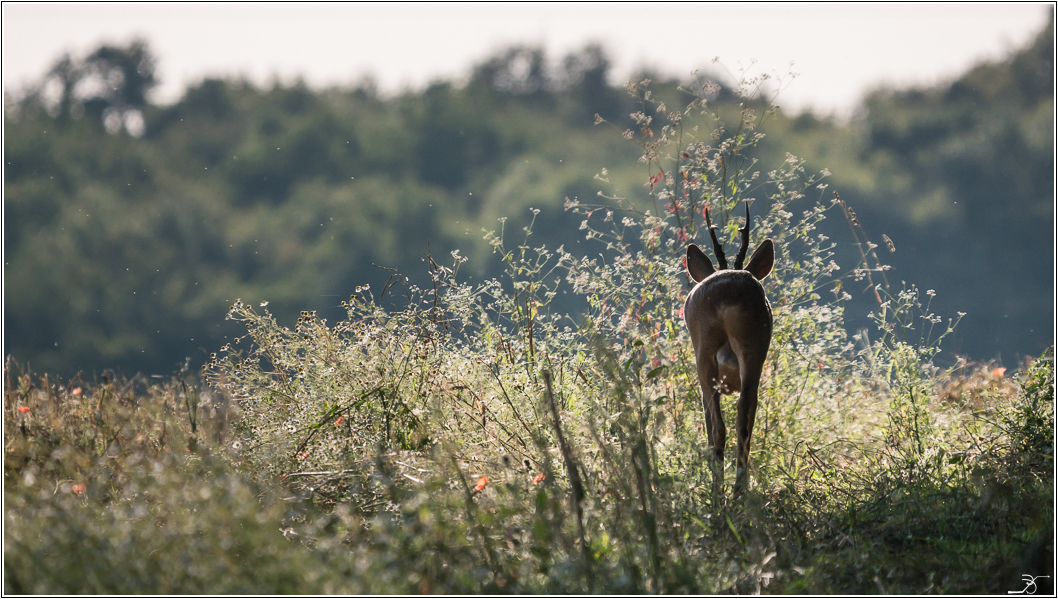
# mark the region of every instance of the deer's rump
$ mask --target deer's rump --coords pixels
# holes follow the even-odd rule
[[[692,338],[696,356],[715,361],[725,392],[738,392],[741,387],[738,356],[748,357],[748,353],[767,352],[772,330],[771,308],[761,283],[748,272],[741,270],[723,270],[714,273],[695,286],[690,293],[685,304],[684,316]]]

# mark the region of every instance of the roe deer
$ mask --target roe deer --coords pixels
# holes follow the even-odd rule
[[[714,454],[714,491],[721,489],[726,432],[720,409],[720,395],[738,392],[736,423],[737,449],[735,494],[739,495],[744,488],[748,471],[750,441],[758,400],[758,389],[772,334],[772,318],[771,307],[760,281],[770,273],[776,260],[772,239],[765,239],[753,253],[743,271],[743,264],[749,240],[750,218],[747,204],[745,226],[740,229],[741,245],[733,269],[728,269],[722,246],[718,240],[706,209],[706,220],[719,268],[714,270],[713,264],[700,248],[693,243],[687,247],[687,270],[696,284],[687,297],[683,314],[691,337],[702,395],[708,440]]]

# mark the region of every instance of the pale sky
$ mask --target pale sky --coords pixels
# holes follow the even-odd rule
[[[300,75],[310,86],[351,85],[370,74],[383,93],[422,88],[434,79],[464,79],[474,65],[512,44],[543,45],[552,61],[593,41],[602,44],[614,64],[611,83],[619,84],[644,65],[680,78],[697,68],[708,68],[716,56],[731,73],[747,67],[751,75],[799,73],[776,101],[785,108],[848,115],[866,92],[882,84],[930,84],[951,79],[979,60],[1000,58],[1029,41],[1046,23],[1051,4],[1031,3],[964,4],[713,3],[455,4],[126,4],[21,4],[3,3],[3,87],[11,92],[40,77],[65,51],[81,58],[103,42],[125,44],[138,36],[147,40],[158,61],[155,101],[166,103],[178,100],[185,87],[207,76],[244,76],[263,85],[277,78],[288,83]]]

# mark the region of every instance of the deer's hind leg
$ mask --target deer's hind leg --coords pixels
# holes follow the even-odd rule
[[[726,429],[724,425],[720,408],[720,377],[719,368],[715,358],[715,350],[704,353],[703,358],[697,362],[700,387],[702,392],[702,400],[708,443],[714,458],[722,463],[724,458],[726,438]]]
[[[736,479],[734,491],[738,496],[745,489],[748,477],[750,450],[750,444],[758,403],[759,386],[764,363],[765,355],[748,354],[740,360],[740,376],[742,380],[742,387],[737,404],[736,425]]]
[[[706,346],[702,348],[697,364],[707,436],[711,457],[709,465],[713,476],[713,487],[714,497],[719,498],[723,491],[723,469],[726,439],[726,430],[723,420],[720,407],[720,378],[719,367],[715,358],[717,347]]]

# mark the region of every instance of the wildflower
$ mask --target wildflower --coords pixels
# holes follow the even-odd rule
[[[343,421],[344,416],[339,416],[335,422],[336,425],[340,425]]]
[[[488,480],[487,476],[482,476],[477,482],[476,486],[474,488],[474,492],[480,492],[486,487]]]
[[[886,244],[887,244],[888,248],[891,253],[895,253],[895,246],[891,239],[885,234],[883,234],[882,237]],[[931,290],[926,293],[931,296],[935,293]]]
[[[71,392],[72,395],[80,395],[82,392],[82,388],[78,387],[76,388],[74,388]]]
[[[70,488],[74,494],[83,494],[86,489],[86,484],[75,484]]]
[[[540,483],[544,480],[546,474],[542,473],[538,473],[532,480],[532,485],[536,485]]]
[[[664,172],[660,172],[656,174],[649,177],[649,185],[652,191],[655,185],[660,182],[664,179]]]
[[[993,377],[1000,378],[1004,376],[1006,369],[1005,367],[997,367],[990,372]]]
[[[25,414],[30,412],[30,407],[26,406],[19,406],[17,410],[18,410],[19,413]]]

